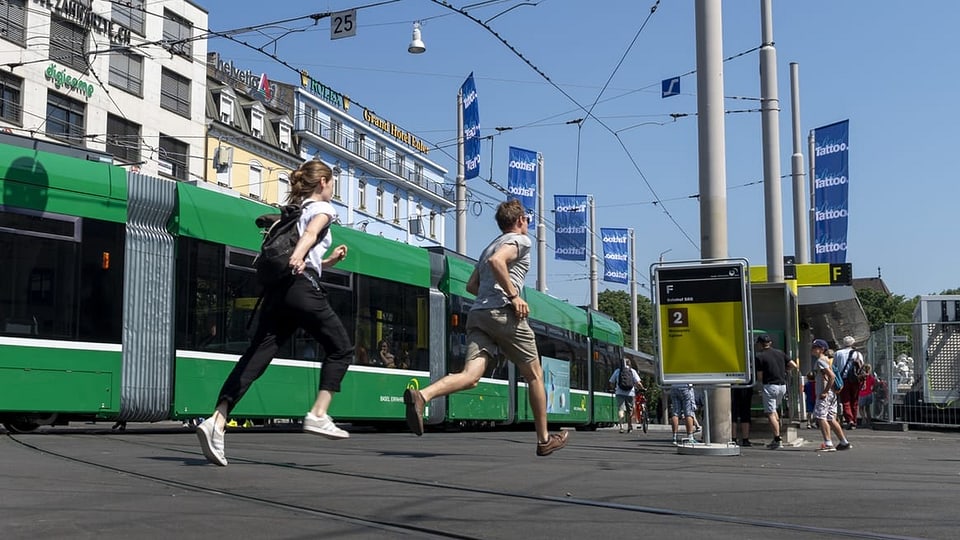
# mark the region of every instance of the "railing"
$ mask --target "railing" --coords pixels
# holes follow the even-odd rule
[[[346,133],[340,129],[331,129],[329,123],[318,118],[304,117],[298,119],[298,130],[308,131],[397,176],[408,182],[447,200],[453,203],[453,190],[444,183],[431,180],[425,177],[421,170],[394,159],[379,150],[376,145],[360,139],[348,137]]]

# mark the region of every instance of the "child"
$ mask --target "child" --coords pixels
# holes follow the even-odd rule
[[[824,441],[818,450],[826,452],[832,452],[838,450],[846,450],[852,447],[846,438],[841,425],[837,420],[837,399],[834,389],[834,380],[835,376],[826,356],[828,346],[825,340],[815,339],[812,344],[812,354],[816,358],[815,369],[821,376],[817,382],[817,400],[815,404],[814,417],[819,422],[820,428]],[[840,439],[839,443],[834,447],[831,437],[831,429],[836,432]]]
[[[816,375],[814,371],[810,371],[807,375],[803,390],[805,397],[805,401],[807,417],[807,428],[812,429],[815,427],[813,415],[816,399]]]

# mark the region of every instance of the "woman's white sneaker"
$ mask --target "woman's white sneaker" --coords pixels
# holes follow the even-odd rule
[[[228,463],[225,457],[224,448],[224,431],[216,429],[214,420],[212,418],[203,422],[195,429],[204,455],[211,463],[221,466],[227,466]]]
[[[308,412],[303,421],[303,431],[323,436],[329,439],[339,440],[346,439],[350,436],[348,432],[336,426],[331,417],[325,414],[320,418]]]

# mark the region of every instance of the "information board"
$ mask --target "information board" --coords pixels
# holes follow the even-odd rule
[[[651,280],[655,292],[654,305],[657,333],[657,345],[662,381],[666,384],[691,383],[698,384],[745,383],[752,380],[752,344],[750,338],[750,307],[748,265],[745,260],[725,260],[690,264],[658,264],[651,267]]]

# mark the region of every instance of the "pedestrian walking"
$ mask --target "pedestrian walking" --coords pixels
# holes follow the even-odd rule
[[[341,382],[353,357],[354,349],[340,319],[330,306],[326,291],[319,281],[323,270],[333,266],[346,258],[348,247],[340,244],[324,259],[325,254],[332,244],[332,236],[327,229],[337,216],[334,206],[329,202],[333,195],[335,179],[331,168],[322,161],[315,159],[306,162],[292,173],[288,203],[301,205],[302,212],[297,225],[300,237],[289,261],[290,277],[278,284],[265,289],[260,313],[252,341],[222,386],[213,415],[198,426],[196,432],[204,454],[210,462],[222,466],[227,466],[224,448],[224,430],[230,413],[257,378],[263,374],[280,347],[286,344],[298,327],[306,330],[323,348],[326,354],[323,360],[318,394],[314,404],[303,420],[303,431],[334,439],[349,438],[349,433],[336,426],[327,413],[334,394],[340,391]]]
[[[694,431],[696,411],[697,409],[695,392],[693,386],[689,384],[680,384],[672,387],[670,393],[670,421],[674,445],[691,444],[695,444]],[[681,436],[679,432],[679,421],[680,417],[684,417],[685,436]]]
[[[837,419],[837,398],[834,392],[834,382],[835,376],[826,355],[828,345],[824,339],[815,339],[812,344],[812,353],[815,359],[815,370],[818,374],[817,385],[817,399],[814,412],[814,418],[818,421],[824,442],[820,446],[819,451],[832,452],[838,450],[846,450],[852,447],[846,438],[842,427]],[[835,431],[840,439],[839,444],[834,446],[831,435]]]
[[[608,381],[608,386],[615,388],[615,394],[618,406],[618,414],[619,432],[624,434],[624,429],[623,425],[625,421],[627,425],[626,432],[632,432],[633,428],[634,408],[634,404],[637,389],[643,389],[642,383],[639,375],[633,367],[628,359],[624,359],[622,365],[615,370]]]
[[[530,265],[531,242],[528,236],[528,217],[519,200],[512,199],[498,205],[495,217],[502,234],[490,243],[483,251],[466,286],[467,291],[477,297],[467,317],[467,347],[464,367],[461,372],[447,375],[420,390],[407,389],[404,394],[407,422],[412,432],[419,436],[423,434],[423,417],[425,404],[431,400],[476,386],[490,362],[499,350],[514,364],[528,386],[528,397],[533,414],[538,439],[536,452],[537,456],[546,456],[565,446],[569,431],[552,434],[548,432],[544,378],[534,334],[527,320],[530,313],[528,304],[521,296],[524,280]]]
[[[851,336],[847,336],[842,339],[844,347],[835,353],[835,362],[837,366],[837,372],[841,374],[843,387],[838,394],[838,400],[841,406],[844,424],[847,429],[856,429],[858,417],[859,399],[859,392],[863,374],[864,359],[862,353],[854,348],[856,340]]]
[[[769,334],[761,334],[756,341],[757,351],[755,355],[755,364],[758,377],[762,384],[762,392],[764,411],[768,418],[773,434],[773,440],[766,446],[770,449],[778,449],[782,447],[778,409],[786,395],[786,374],[788,370],[796,368],[798,364],[787,357],[783,351],[773,347],[773,340]]]

